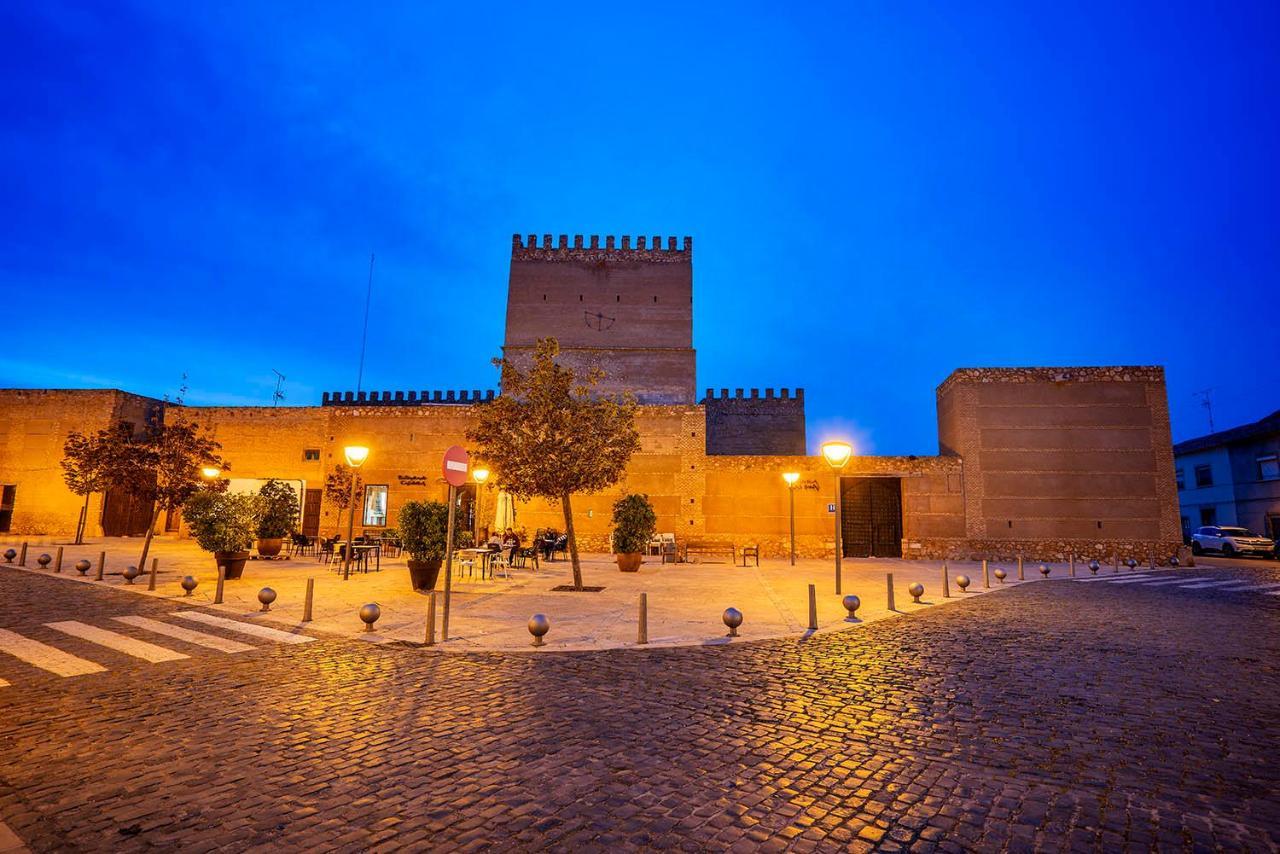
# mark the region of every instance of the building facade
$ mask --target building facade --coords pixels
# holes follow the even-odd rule
[[[1256,422],[1182,442],[1174,446],[1175,462],[1182,532],[1187,536],[1200,527],[1214,525],[1241,526],[1273,538],[1280,538],[1280,410]]]
[[[691,539],[760,545],[763,555],[784,556],[790,543],[789,492],[781,474],[794,470],[796,544],[799,555],[831,556],[839,523],[845,556],[914,557],[1171,555],[1180,543],[1163,369],[1154,367],[960,369],[937,389],[940,453],[932,456],[855,456],[838,479],[820,456],[807,456],[803,389],[709,389],[698,399],[692,333],[692,241],[573,237],[513,238],[504,355],[524,359],[540,337],[558,338],[564,364],[605,370],[604,393],[627,391],[637,396],[641,445],[619,485],[598,494],[574,496],[575,526],[585,550],[607,549],[612,504],[625,493],[647,493],[657,512],[660,532]],[[213,431],[231,465],[232,488],[250,490],[269,477],[293,482],[302,499],[302,532],[325,535],[338,530],[338,512],[323,499],[324,478],[342,459],[342,447],[355,441],[373,449],[361,473],[367,488],[358,520],[366,528],[394,527],[397,510],[406,500],[446,499],[439,461],[449,445],[464,445],[467,426],[497,392],[476,390],[327,391],[315,407],[186,407],[186,414]],[[73,530],[82,500],[64,487],[58,465],[65,435],[134,419],[164,404],[122,391],[0,390],[0,475],[10,532],[60,534]],[[110,535],[139,533],[128,495],[93,496],[89,532]],[[564,528],[558,503],[533,501],[516,505],[517,528]],[[458,497],[464,517],[490,518],[499,496],[491,483],[479,492],[469,484]]]

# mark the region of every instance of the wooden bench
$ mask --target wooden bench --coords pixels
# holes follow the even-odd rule
[[[701,557],[705,556],[725,558],[731,564],[735,564],[736,554],[735,546],[731,543],[708,541],[690,541],[685,543],[682,552],[684,562],[689,562],[692,557]]]

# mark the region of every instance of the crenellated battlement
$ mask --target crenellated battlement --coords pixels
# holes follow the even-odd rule
[[[401,391],[341,392],[323,392],[321,406],[419,406],[444,404],[469,405],[491,402],[495,397],[496,392],[492,390],[464,390]]]
[[[804,388],[796,388],[793,396],[790,388],[785,387],[780,389],[768,388],[763,389],[765,394],[761,395],[761,389],[755,388],[749,389],[749,394],[744,394],[744,388],[736,388],[731,396],[729,388],[721,388],[718,396],[715,388],[707,388],[702,403],[709,401],[748,400],[791,400],[803,402],[804,398]]]
[[[674,235],[664,238],[658,234],[650,238],[643,235],[633,238],[629,235],[616,236],[606,235],[602,244],[600,235],[589,235],[585,246],[583,235],[573,235],[571,245],[568,234],[561,234],[554,243],[552,234],[528,235],[514,234],[512,240],[512,260],[529,261],[573,261],[577,260],[596,261],[609,258],[642,260],[661,263],[689,262],[692,255],[692,237],[684,236],[681,243]]]

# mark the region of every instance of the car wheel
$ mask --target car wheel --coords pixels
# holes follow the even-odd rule
[[[1192,554],[1198,556],[1203,555],[1204,550],[1201,544],[1197,541],[1193,540],[1191,546]]]
[[[1236,549],[1229,543],[1224,543],[1222,546],[1222,556],[1229,558],[1234,558],[1237,554]]]

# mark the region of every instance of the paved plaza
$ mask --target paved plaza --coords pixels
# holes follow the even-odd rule
[[[673,848],[683,850],[1132,850],[1273,849],[1280,844],[1280,763],[1273,746],[1280,741],[1280,574],[1275,563],[1204,561],[1194,569],[1143,571],[1102,579],[1036,583],[842,631],[715,646],[587,651],[446,654],[416,646],[371,643],[314,632],[258,634],[265,622],[0,567],[0,788],[0,818],[29,850],[396,850],[404,848],[536,850]],[[77,660],[95,667],[77,676],[57,673]]]

